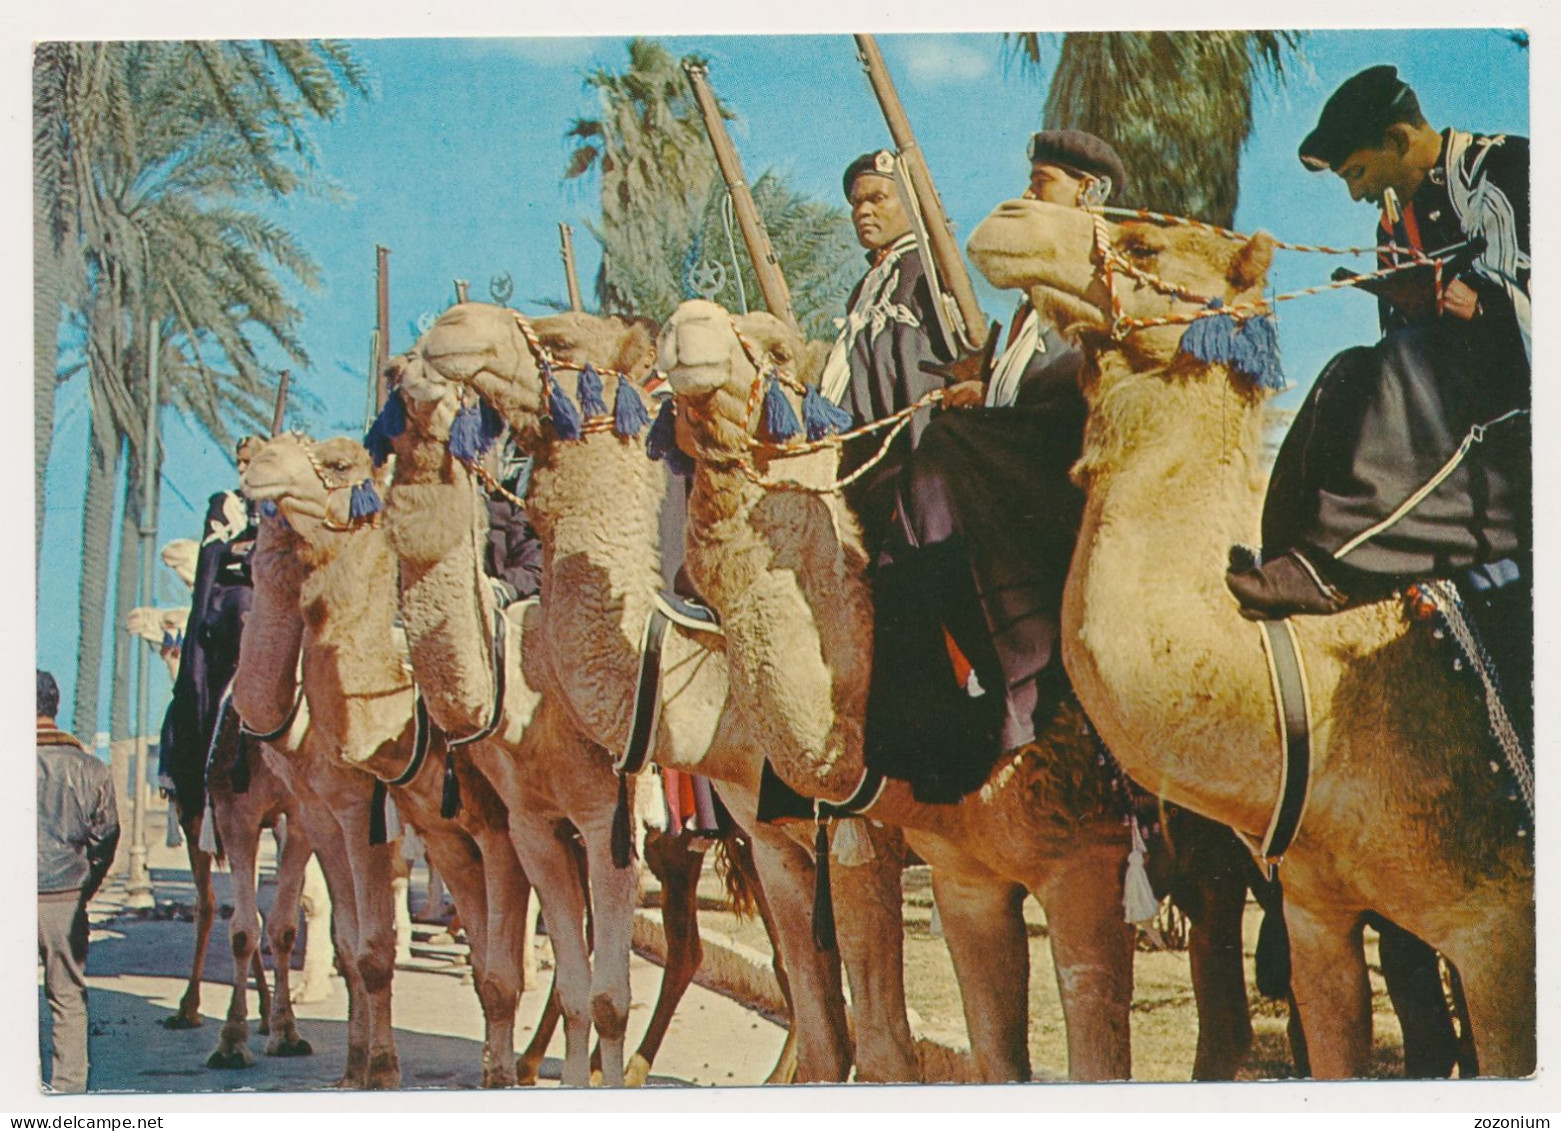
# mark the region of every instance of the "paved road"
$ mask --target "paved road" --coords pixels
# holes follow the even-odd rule
[[[297,1007],[301,1031],[315,1048],[312,1057],[276,1059],[261,1056],[265,1039],[250,1032],[257,1066],[243,1071],[210,1071],[203,1064],[216,1043],[229,1000],[231,965],[225,919],[215,924],[202,991],[202,1013],[207,1022],[200,1030],[168,1031],[159,1022],[172,1013],[184,989],[193,953],[194,925],[183,920],[146,920],[122,913],[123,888],[112,880],[92,907],[94,926],[89,956],[92,1092],[149,1091],[153,1092],[294,1091],[326,1088],[342,1074],[345,1057],[346,992],[338,977],[328,1000]],[[480,1082],[482,1018],[473,987],[456,974],[401,968],[394,982],[394,1017],[405,1088],[476,1088]],[[687,993],[655,1063],[652,1084],[749,1086],[763,1082],[772,1067],[785,1035],[779,1027],[727,998],[694,985]],[[180,850],[163,849],[161,827],[153,832],[153,876],[159,902],[193,903],[193,888]],[[635,956],[631,971],[633,1002],[629,1032],[631,1052],[648,1022],[662,968]],[[550,969],[543,969],[543,984],[523,994],[516,1034],[517,1049],[528,1043],[541,1010]],[[543,1067],[543,1086],[556,1086],[564,1044],[561,1031],[556,1034]],[[229,876],[218,875],[218,904],[231,904]],[[261,907],[268,906],[273,886],[262,884]],[[39,987],[40,1023],[48,1016]],[[414,875],[413,893],[423,890]]]

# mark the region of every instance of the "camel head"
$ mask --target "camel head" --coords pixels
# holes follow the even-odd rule
[[[280,516],[298,540],[298,553],[316,564],[331,553],[346,534],[373,521],[379,509],[379,492],[386,484],[376,482],[376,474],[368,451],[358,442],[341,436],[316,443],[303,433],[291,432],[269,439],[255,456],[242,477],[241,488],[245,496],[261,503],[263,520]]]
[[[397,360],[394,376],[408,405],[409,418],[424,413],[432,422],[435,436],[441,431],[438,415],[450,410],[449,389],[471,390],[500,415],[523,450],[530,450],[542,437],[552,389],[545,387],[539,359],[549,356],[557,365],[553,375],[564,395],[578,402],[578,367],[588,363],[604,373],[622,373],[641,381],[655,365],[654,330],[643,321],[570,312],[527,321],[508,308],[467,302],[450,308],[431,326],[409,354]],[[450,423],[444,423],[441,430],[448,438]]]
[[[1119,349],[1137,370],[1169,364],[1176,356],[1190,324],[1132,327],[1132,320],[1185,317],[1208,309],[1213,302],[1236,312],[1260,301],[1275,242],[1266,233],[1236,238],[1205,229],[1139,220],[1111,222],[1085,211],[1029,200],[1012,200],[1001,205],[972,232],[967,251],[979,270],[997,287],[1025,289],[1041,313],[1090,352]],[[1116,294],[1123,322],[1118,326],[1098,240],[1103,242],[1113,266]],[[1171,286],[1152,286],[1151,278]]]
[[[160,558],[166,566],[175,572],[188,588],[193,589],[194,579],[199,551],[199,543],[193,539],[177,539],[167,543],[160,549]]]
[[[809,355],[801,337],[773,314],[758,311],[736,317],[710,301],[690,300],[680,305],[662,330],[659,347],[660,360],[678,400],[678,444],[685,451],[701,459],[730,460],[745,455],[751,438],[763,424],[762,397],[784,397],[794,414],[801,411],[796,376]],[[765,388],[764,378],[773,371],[782,378]]]

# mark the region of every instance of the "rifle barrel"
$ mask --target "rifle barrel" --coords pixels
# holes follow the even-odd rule
[[[283,430],[290,379],[290,371],[285,369],[280,373],[271,429],[272,438],[279,435]]]
[[[373,381],[376,388],[375,402],[376,412],[383,408],[388,396],[388,387],[384,374],[389,359],[389,282],[388,259],[390,249],[376,244],[376,331]]]
[[[938,271],[959,312],[968,342],[977,350],[984,344],[988,324],[976,297],[969,272],[961,254],[933,180],[874,36],[856,33],[855,37],[861,59],[885,118],[888,128],[926,221],[927,236]]]
[[[706,66],[686,59],[683,66],[698,105],[759,283],[760,290],[769,311],[797,331],[798,326],[787,285],[767,233],[760,218],[738,156],[723,122],[718,105],[708,85]]]
[[[570,309],[576,312],[583,312],[584,308],[576,268],[572,237],[572,230],[569,224],[560,221],[559,227],[561,246],[561,256],[565,270]]]

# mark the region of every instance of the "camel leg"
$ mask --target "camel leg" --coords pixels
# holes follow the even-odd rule
[[[774,974],[787,1007],[788,1016],[794,1018],[796,1011],[782,953],[779,930],[766,893],[757,872],[751,843],[747,839],[732,837],[727,840],[729,865],[743,874],[745,887],[752,892],[772,950]],[[765,1082],[769,1084],[792,1083],[797,1073],[797,1046],[795,1026],[788,1026],[784,1043],[776,1062]]]
[[[527,880],[526,887],[527,894],[524,906],[524,923],[521,960],[523,986],[529,987],[538,983],[539,969],[536,954],[536,942],[540,911],[540,902]]]
[[[1501,917],[1505,929],[1484,933],[1468,945],[1448,946],[1448,957],[1454,962],[1464,993],[1481,1076],[1510,1079],[1530,1076],[1536,1071],[1536,1000],[1534,911],[1532,902]]]
[[[265,1050],[268,1056],[285,1057],[310,1055],[313,1047],[298,1033],[290,984],[292,954],[296,945],[299,909],[307,865],[312,860],[313,849],[301,820],[288,820],[286,835],[281,841],[277,872],[277,887],[266,925],[274,962],[275,982],[271,1011],[270,1037]]]
[[[644,1084],[678,1005],[702,962],[702,948],[697,922],[697,886],[705,856],[704,850],[689,849],[685,836],[664,834],[647,838],[645,848],[646,864],[662,884],[662,920],[666,940],[667,956],[657,1001],[650,1022],[638,1048],[625,1069],[625,1084],[632,1086]]]
[[[212,856],[198,848],[201,817],[200,813],[184,828],[185,842],[196,899],[195,926],[196,937],[191,977],[176,1013],[162,1022],[166,1028],[178,1030],[200,1027],[203,1023],[200,1013],[201,988],[208,945],[215,914],[215,900],[212,879]]]
[[[1121,857],[1109,850],[1091,862],[1086,858],[1048,886],[1044,902],[1053,961],[1067,1030],[1070,1080],[1123,1080],[1131,1078],[1131,1042],[1129,1016],[1132,996],[1134,929],[1123,920]]]
[[[623,869],[613,866],[609,820],[585,834],[593,915],[592,966],[590,986],[590,1015],[598,1036],[602,1085],[622,1088],[624,1081],[626,1031],[631,1000],[630,974],[633,916],[638,903],[639,865],[634,859]]]
[[[532,1086],[536,1084],[540,1067],[562,1015],[562,1006],[558,991],[557,969],[555,964],[554,975],[533,1038],[517,1059],[515,1067],[516,1084],[520,1086]]]
[[[411,944],[412,940],[410,906],[410,863],[401,852],[400,843],[395,846],[391,886],[394,921],[395,961],[399,964],[409,963],[412,959]]]
[[[1300,1013],[1312,1074],[1319,1079],[1354,1078],[1364,1076],[1371,1063],[1371,1020],[1370,989],[1362,942],[1363,923],[1358,913],[1321,910],[1286,901],[1285,921],[1290,941],[1292,992]]]
[[[229,863],[235,906],[229,929],[233,961],[233,984],[228,1013],[216,1048],[207,1060],[207,1067],[215,1069],[239,1069],[252,1067],[256,1061],[248,1047],[247,986],[251,965],[257,959],[261,924],[257,904],[257,856],[261,831],[258,820],[245,820],[247,816],[231,797],[216,797],[213,808]]]
[[[1405,1077],[1412,1079],[1448,1078],[1458,1058],[1458,1041],[1442,984],[1439,957],[1433,949],[1417,937],[1388,921],[1373,917],[1372,923],[1379,931],[1379,958],[1382,975],[1402,1029]]]
[[[305,865],[300,901],[300,908],[308,929],[301,981],[293,990],[294,1004],[304,1004],[324,1000],[331,992],[330,980],[335,964],[335,951],[331,928],[332,905],[329,890],[317,856],[311,855]]]
[[[1198,1037],[1191,1079],[1198,1081],[1233,1080],[1253,1041],[1243,962],[1242,925],[1248,888],[1244,876],[1223,870],[1189,878],[1198,889],[1195,914],[1188,908],[1188,950],[1198,1022]]]
[[[399,853],[398,843],[370,846],[368,835],[368,805],[365,792],[364,804],[350,808],[342,825],[351,860],[359,927],[357,966],[368,1005],[368,1063],[365,1087],[373,1091],[400,1087],[400,1067],[392,1026],[392,984],[396,956],[395,915],[392,899],[392,879],[395,856]]]
[[[352,865],[341,830],[324,798],[312,793],[304,807],[309,832],[331,899],[330,925],[336,965],[343,978],[348,996],[347,1048],[345,1069],[334,1087],[356,1089],[366,1086],[370,1035],[366,993],[357,960],[360,929]]]
[[[572,846],[556,833],[552,822],[511,808],[512,837],[519,853],[522,867],[540,898],[541,910],[553,951],[555,964],[554,993],[564,1022],[566,1049],[561,1083],[569,1087],[588,1087],[590,1080],[589,1062],[591,963],[585,934],[586,894],[582,891]]]
[[[862,827],[872,841],[873,859],[867,863],[848,867],[831,860],[832,888],[837,914],[837,938],[851,987],[856,1038],[856,1079],[873,1082],[915,1082],[920,1076],[904,995],[902,866],[905,851],[901,831],[863,821]]]
[[[938,863],[933,866],[933,890],[950,956],[956,971],[977,1082],[992,1083],[1029,1081],[1028,1022],[1029,963],[1028,942],[1022,910],[1026,889],[989,873],[962,873]]]
[[[796,1039],[796,1078],[798,1082],[844,1082],[849,1072],[853,1052],[844,1004],[838,951],[819,952],[814,946],[811,933],[814,867],[810,852],[779,828],[752,820],[744,825],[752,836],[755,865],[777,926],[780,950],[791,986],[793,1010],[790,1028]],[[754,811],[751,806],[746,813],[732,804],[742,796],[723,790],[721,796],[741,822]]]

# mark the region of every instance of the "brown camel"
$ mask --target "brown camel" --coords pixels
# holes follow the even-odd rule
[[[735,318],[711,302],[683,303],[663,332],[660,354],[678,396],[679,440],[697,456],[690,510],[688,569],[698,587],[724,615],[736,695],[740,691],[787,741],[777,744],[776,772],[807,795],[840,802],[854,793],[865,772],[861,744],[872,643],[870,600],[858,526],[837,491],[769,490],[757,481],[768,476],[827,485],[837,471],[837,448],[751,463],[751,432],[758,424],[759,365],[787,372],[802,348],[794,333],[767,312]],[[982,789],[954,805],[917,804],[905,782],[889,780],[865,814],[903,828],[910,846],[933,867],[934,892],[960,985],[978,1077],[990,1081],[1029,1079],[1027,943],[1019,904],[1029,891],[1045,910],[1068,1034],[1070,1075],[1077,1079],[1127,1079],[1131,1069],[1128,1012],[1131,999],[1133,932],[1123,915],[1123,870],[1130,844],[1123,794],[1077,704],[1067,700],[1034,743],[1004,758]],[[1192,945],[1202,1012],[1195,1076],[1230,1078],[1251,1039],[1240,962],[1240,916],[1246,888],[1238,873],[1202,886]]]
[[[1178,353],[1184,326],[1116,323],[1100,259],[1103,250],[1182,288],[1179,293],[1120,282],[1115,289],[1125,319],[1186,316],[1203,309],[1193,298],[1222,299],[1230,309],[1260,302],[1274,243],[1146,222],[1112,223],[1034,201],[1002,204],[972,235],[969,253],[995,286],[1021,288],[1083,344],[1089,358],[1082,378],[1090,409],[1083,456],[1074,472],[1089,498],[1064,600],[1064,658],[1079,697],[1129,774],[1162,796],[1229,825],[1257,842],[1270,823],[1279,790],[1279,728],[1258,626],[1242,619],[1223,582],[1230,545],[1256,539],[1262,496],[1259,454],[1263,392],[1244,374]],[[1370,1000],[1361,936],[1363,914],[1373,910],[1442,951],[1462,974],[1481,1071],[1520,1077],[1535,1069],[1534,907],[1530,843],[1513,835],[1514,807],[1492,770],[1500,760],[1472,701],[1416,632],[1401,603],[1389,600],[1327,617],[1292,620],[1311,695],[1313,773],[1305,815],[1282,868],[1293,982],[1314,1073],[1335,1077],[1361,1075],[1370,1063]]]
[[[340,486],[372,479],[372,467],[362,446],[345,438],[316,444],[295,433],[268,440],[245,473],[245,493],[276,508],[265,520],[255,557],[256,602],[245,637],[260,645],[241,656],[240,682],[271,680],[271,688],[257,690],[258,704],[244,694],[238,702],[272,720],[298,690],[286,657],[304,649],[300,748],[312,788],[329,796],[349,850],[346,868],[370,856],[371,879],[385,850],[368,847],[368,822],[373,821],[373,776],[389,783],[388,798],[425,841],[431,859],[449,884],[467,932],[486,1027],[482,1077],[485,1088],[515,1083],[514,1018],[523,984],[522,963],[529,888],[509,841],[505,808],[485,780],[466,766],[453,766],[463,802],[452,820],[440,816],[446,766],[441,740],[414,718],[412,685],[404,667],[405,646],[393,624],[395,561],[385,531],[376,524],[344,522],[333,516]],[[375,964],[385,962],[383,936],[360,927],[369,944],[355,956],[364,989],[372,993]],[[394,1081],[386,1068],[376,1077],[371,1035],[368,1084],[383,1087]],[[426,735],[425,760],[405,782],[421,731]],[[339,814],[362,808],[365,824],[358,830]],[[374,902],[388,904],[388,886],[365,894]],[[356,886],[360,920],[365,885]]]
[[[389,509],[402,567],[402,602],[416,665],[449,688],[447,698],[429,686],[429,704],[444,725],[469,734],[487,719],[494,694],[484,587],[476,584],[475,537],[483,520],[469,471],[443,447],[458,403],[473,390],[505,418],[521,448],[535,459],[527,505],[544,545],[543,604],[510,614],[511,636],[505,726],[526,718],[516,688],[536,686],[548,717],[566,724],[571,749],[547,750],[532,737],[537,720],[491,755],[513,765],[517,792],[534,779],[554,789],[566,780],[599,827],[610,823],[614,787],[611,752],[626,749],[643,627],[661,584],[657,522],[666,488],[665,472],[646,459],[642,439],[623,439],[592,426],[579,442],[561,442],[541,418],[548,397],[533,348],[551,353],[560,387],[573,397],[585,361],[616,371],[645,365],[651,339],[635,325],[577,314],[539,320],[530,345],[514,311],[466,303],[447,311],[396,370],[408,423],[396,440],[396,482]],[[816,952],[811,941],[812,862],[805,842],[755,820],[763,730],[730,712],[720,638],[674,626],[666,639],[660,714],[651,754],[658,764],[711,777],[739,823],[752,834],[755,859],[796,1004],[797,1075],[804,1080],[843,1080],[852,1059],[835,952]],[[858,1005],[858,1076],[871,1079],[915,1079],[917,1067],[904,1008],[896,848],[885,830],[877,830],[879,866],[843,869],[837,881],[843,905],[841,939]],[[621,378],[605,371],[609,403]],[[598,954],[604,951],[603,920],[596,918]],[[512,818],[534,802],[511,803]],[[601,866],[592,858],[593,885]]]

